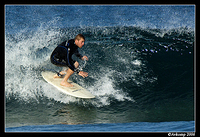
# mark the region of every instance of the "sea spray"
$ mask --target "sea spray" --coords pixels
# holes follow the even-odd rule
[[[120,123],[141,122],[188,121],[194,120],[194,75],[195,23],[195,6],[137,6],[80,6],[46,6],[26,5],[20,6],[16,5],[14,6],[6,6],[5,25],[5,84],[6,126],[10,126],[70,123],[76,124],[81,123]],[[52,65],[49,58],[56,46],[62,42],[74,38],[78,33],[82,33],[86,39],[84,47],[78,50],[82,55],[86,55],[89,59],[83,71],[89,72],[89,76],[85,79],[73,73],[70,79],[87,89],[97,97],[91,100],[86,100],[64,95],[52,86],[45,82],[41,75],[43,68],[49,68],[58,71],[62,70],[63,68]],[[80,66],[85,63],[77,58],[73,58],[79,62]]]

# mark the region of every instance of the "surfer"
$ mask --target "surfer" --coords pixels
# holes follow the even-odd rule
[[[69,41],[65,41],[58,45],[54,50],[51,55],[50,59],[52,64],[57,65],[55,66],[65,67],[69,67],[69,68],[65,70],[60,72],[61,76],[62,75],[66,74],[62,81],[61,81],[60,85],[67,87],[73,87],[73,85],[68,82],[67,81],[71,75],[75,72],[79,75],[83,77],[84,78],[88,76],[88,73],[86,72],[81,71],[78,69],[79,63],[76,61],[72,59],[72,55],[74,54],[79,58],[82,60],[88,60],[88,58],[87,56],[83,56],[79,53],[78,48],[82,48],[84,44],[85,40],[85,38],[82,34],[78,34],[75,38],[76,39],[70,39]],[[54,74],[54,78],[60,78],[60,76],[56,74],[55,76]]]

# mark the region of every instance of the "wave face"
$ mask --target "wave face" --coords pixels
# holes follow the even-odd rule
[[[194,23],[194,6],[6,6],[5,61],[5,86],[6,120],[6,126],[12,126],[40,124],[56,124],[65,123],[69,124],[90,123],[114,123],[137,122],[188,121],[194,120],[194,44],[195,40]],[[87,100],[64,95],[43,80],[41,73],[46,68],[53,69],[58,71],[63,69],[51,64],[49,59],[52,51],[61,42],[75,37],[78,33],[82,33],[86,38],[85,46],[79,50],[83,55],[87,55],[90,58],[83,70],[89,73],[89,77],[83,78],[75,74],[70,79],[84,87],[97,97],[95,99]],[[82,67],[84,63],[74,57]],[[70,14],[74,14],[75,18],[71,17]]]

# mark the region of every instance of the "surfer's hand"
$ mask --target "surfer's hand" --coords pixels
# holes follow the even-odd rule
[[[88,62],[88,57],[87,56],[84,56],[80,59],[84,60],[85,58]]]
[[[81,71],[77,74],[83,77],[84,78],[88,76],[88,73],[86,72]]]

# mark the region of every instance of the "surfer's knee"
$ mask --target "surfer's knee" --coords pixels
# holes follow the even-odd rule
[[[79,67],[79,63],[76,61],[74,64],[75,68],[78,68]]]

